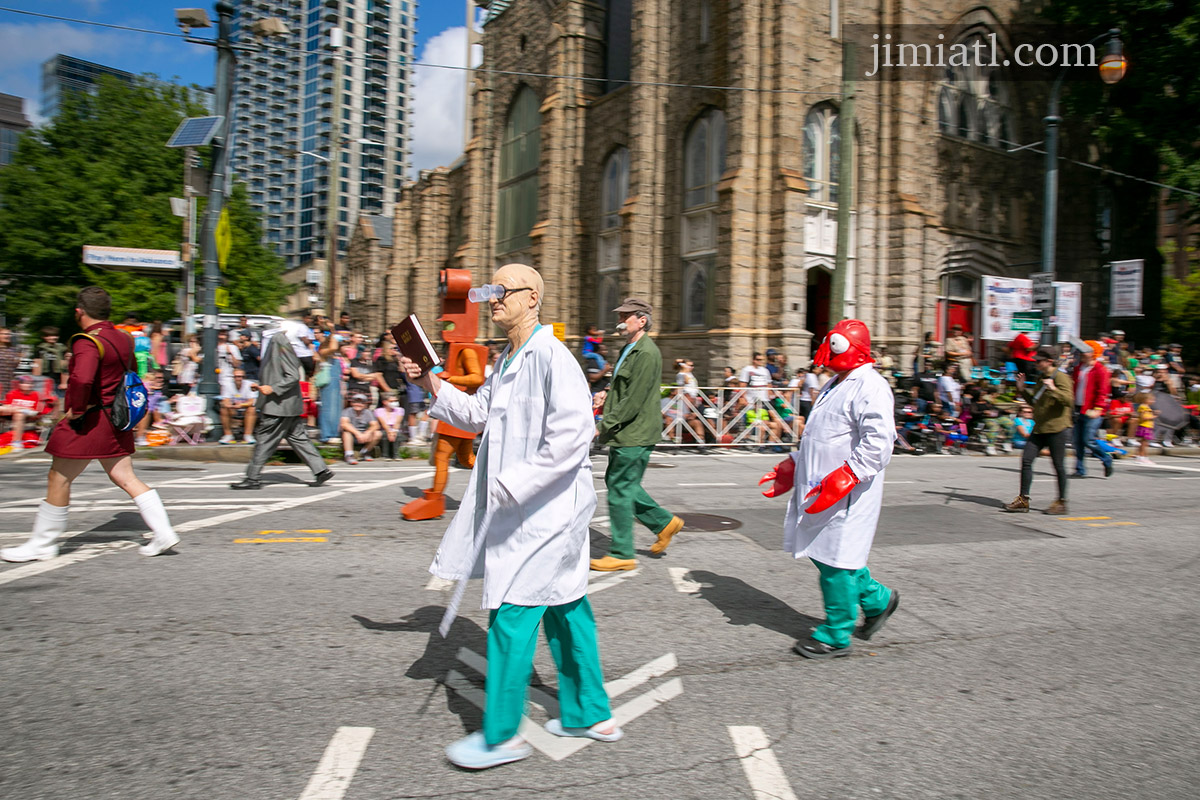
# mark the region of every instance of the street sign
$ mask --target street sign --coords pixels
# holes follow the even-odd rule
[[[1015,332],[1034,333],[1040,334],[1043,329],[1043,323],[1042,314],[1039,310],[1035,312],[1013,312],[1011,319],[1011,330]]]
[[[219,267],[221,271],[225,271],[232,244],[232,233],[228,207],[224,207],[221,212],[215,233],[215,240]]]
[[[215,287],[214,299],[215,305],[220,308],[229,308],[229,290],[223,287]]]
[[[130,272],[168,278],[180,278],[182,271],[182,264],[179,250],[159,250],[135,248],[107,247],[84,245],[82,263],[113,271]]]
[[[1055,291],[1053,283],[1054,278],[1053,273],[1032,273],[1032,305],[1034,309],[1048,313],[1052,313],[1055,305],[1054,299]]]
[[[560,341],[565,342],[566,332],[564,323],[552,323],[554,336]]]

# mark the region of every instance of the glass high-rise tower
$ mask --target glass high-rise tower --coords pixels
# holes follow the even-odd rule
[[[258,18],[275,17],[287,23],[290,34],[266,41],[257,52],[240,52],[234,91],[232,165],[237,177],[248,184],[250,201],[263,215],[266,239],[286,261],[289,269],[326,257],[331,213],[336,215],[338,255],[344,255],[358,214],[388,214],[409,165],[409,119],[416,8],[415,0],[236,0],[235,39],[248,38],[249,25]]]

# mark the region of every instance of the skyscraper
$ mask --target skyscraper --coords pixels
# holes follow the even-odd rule
[[[0,166],[5,166],[11,163],[15,155],[19,138],[31,125],[23,110],[24,102],[23,98],[5,94],[0,94]]]
[[[250,202],[263,214],[266,237],[291,269],[326,257],[331,213],[336,213],[337,253],[345,254],[357,215],[388,213],[409,164],[408,127],[416,10],[414,0],[238,0],[234,38],[248,38],[248,25],[263,16],[285,20],[291,34],[265,43],[256,53],[241,52],[234,89],[232,165],[238,178],[248,183]],[[329,186],[336,167],[336,186]]]
[[[69,91],[83,91],[94,92],[99,78],[106,75],[126,83],[133,83],[134,75],[128,72],[90,62],[70,56],[58,54],[42,63],[42,96],[41,115],[47,119],[55,115],[62,101],[63,94]]]

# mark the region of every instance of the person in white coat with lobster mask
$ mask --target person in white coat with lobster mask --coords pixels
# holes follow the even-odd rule
[[[438,577],[461,582],[446,618],[450,619],[466,578],[483,577],[483,607],[491,610],[488,639],[488,668],[483,728],[446,748],[449,761],[463,768],[481,769],[527,757],[532,750],[518,734],[541,622],[558,668],[561,719],[551,719],[545,727],[551,734],[614,741],[622,736],[613,719],[604,687],[593,614],[586,595],[589,572],[589,525],[596,503],[589,449],[594,433],[591,397],[584,374],[569,350],[537,321],[544,285],[537,270],[514,263],[498,269],[489,285],[471,290],[471,300],[489,302],[492,322],[507,332],[509,343],[496,368],[474,395],[468,395],[402,357],[401,368],[413,382],[435,396],[428,414],[462,430],[482,433],[476,464],[456,515],[449,525],[429,571]]]
[[[892,392],[885,379],[873,368],[868,328],[862,321],[845,319],[832,328],[813,359],[814,366],[827,366],[836,373],[813,403],[798,450],[759,481],[773,483],[763,494],[772,498],[798,487],[790,499],[785,519],[784,549],[793,553],[795,558],[809,557],[818,568],[826,615],[825,622],[792,648],[798,655],[820,660],[849,655],[860,606],[865,618],[856,635],[866,640],[879,630],[899,605],[899,592],[875,581],[866,565],[882,504],[884,470],[889,463],[895,439]]]

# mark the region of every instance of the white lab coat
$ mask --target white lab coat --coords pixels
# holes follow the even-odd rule
[[[482,608],[495,609],[504,603],[526,606],[563,605],[585,595],[589,572],[589,523],[597,503],[589,452],[595,429],[589,388],[579,364],[548,326],[534,332],[506,369],[496,368],[474,395],[468,395],[444,381],[428,414],[461,430],[483,433],[474,473],[429,570],[442,579],[484,578]],[[487,508],[498,489],[512,497],[507,502]],[[486,530],[481,529],[488,512],[491,518]]]
[[[895,437],[893,394],[885,379],[868,363],[849,372],[841,381],[829,381],[814,403],[798,450],[791,455],[795,463],[795,488],[791,495],[785,519],[784,548],[798,558],[807,557],[838,568],[857,569],[866,565],[882,504],[884,471],[890,460]],[[828,474],[840,467],[847,462],[860,481],[844,499],[820,514],[804,514],[804,496]]]

